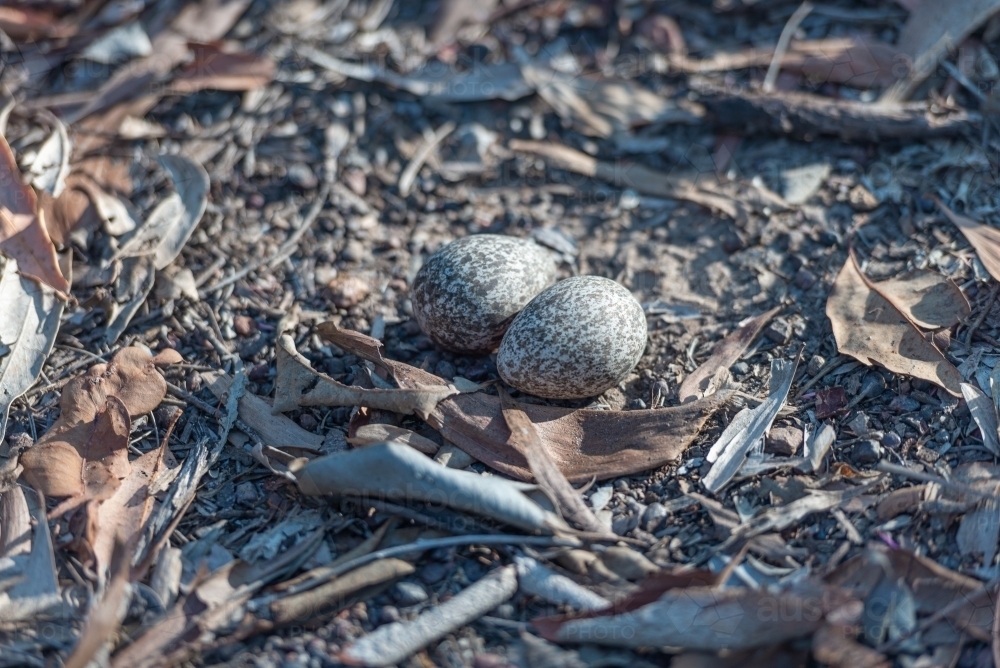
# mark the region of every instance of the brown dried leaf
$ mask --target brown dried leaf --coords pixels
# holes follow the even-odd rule
[[[114,396],[107,396],[103,410],[94,415],[93,422],[82,423],[58,436],[41,441],[21,455],[20,462],[24,469],[22,476],[27,483],[47,496],[69,498],[53,512],[57,515],[92,500],[100,501],[108,498],[114,493],[129,470],[128,453],[128,442],[131,424],[128,411],[123,402]]]
[[[976,251],[981,262],[993,278],[1000,281],[1000,230],[983,224],[968,217],[957,214],[949,208],[938,198],[932,196],[937,205],[951,222],[956,225]]]
[[[405,414],[416,414],[425,419],[443,399],[460,393],[456,387],[447,384],[434,377],[435,382],[419,387],[400,389],[369,389],[344,385],[312,369],[308,361],[295,350],[293,339],[287,334],[280,337],[276,347],[275,401],[272,409],[272,413],[281,413],[303,406],[361,406]]]
[[[108,364],[94,365],[86,373],[67,384],[61,397],[59,418],[34,446],[21,456],[25,479],[48,497],[70,497],[73,501],[63,510],[74,507],[84,500],[108,497],[117,488],[119,481],[129,472],[127,454],[129,417],[140,415],[154,410],[166,394],[166,382],[155,367],[179,362],[181,358],[176,351],[166,349],[153,358],[142,348],[130,347],[121,350],[113,356]],[[93,465],[93,470],[83,471],[93,462],[104,462]]]
[[[826,313],[831,321],[839,352],[850,355],[868,366],[877,363],[891,371],[934,382],[955,396],[961,396],[961,377],[955,366],[889,301],[881,295],[862,273],[852,253],[837,278],[827,301]]]
[[[959,287],[950,279],[933,271],[916,270],[892,279],[873,283],[872,287],[917,326],[927,329],[933,329],[950,327],[964,320],[971,312],[971,306]]]
[[[178,409],[161,440],[160,447],[145,453],[130,463],[128,472],[112,496],[99,504],[92,502],[88,506],[88,518],[81,548],[93,556],[99,578],[104,578],[106,573],[110,573],[114,563],[113,553],[116,546],[121,543],[131,552],[136,539],[153,508],[154,497],[148,492],[151,482],[167,468],[177,464],[167,445],[175,424],[181,413]]]
[[[605,525],[601,523],[559,469],[544,446],[535,426],[516,402],[502,387],[498,387],[502,415],[510,431],[509,444],[525,458],[537,482],[554,500],[557,505],[557,510],[569,521],[578,528],[613,538],[618,538]]]
[[[223,44],[188,44],[196,56],[178,72],[169,88],[170,93],[186,94],[208,89],[231,91],[247,91],[263,87],[272,81],[277,69],[275,63],[266,55],[247,52],[228,52],[223,49]]]
[[[716,396],[677,407],[646,411],[614,411],[578,410],[533,404],[523,405],[523,410],[534,425],[547,451],[566,478],[574,482],[611,478],[649,470],[677,460],[696,437],[707,418],[723,405],[726,397]],[[507,475],[522,480],[532,480],[533,476],[523,455],[508,443],[509,431],[505,425],[498,397],[479,392],[449,397],[437,404],[426,420],[447,439],[478,460]],[[342,330],[332,323],[323,323],[318,328],[319,334],[342,348],[388,369],[401,388],[440,385],[443,381],[434,375],[403,363],[383,359],[380,342],[360,333]]]
[[[59,268],[55,248],[46,230],[43,214],[38,213],[36,196],[32,188],[23,182],[12,151],[4,137],[0,133],[0,252],[17,261],[21,273],[47,284],[61,293],[67,293],[70,287]]]
[[[683,381],[678,391],[678,398],[681,404],[690,402],[711,393],[714,378],[721,372],[727,371],[734,364],[767,324],[782,307],[776,307],[752,319],[727,336],[715,346],[710,357]],[[717,383],[714,389],[718,389]]]

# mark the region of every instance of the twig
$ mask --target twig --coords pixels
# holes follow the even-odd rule
[[[814,377],[801,386],[794,398],[796,401],[800,398],[810,389],[833,370],[843,363],[843,357],[838,355],[829,361],[818,371]]]
[[[414,156],[401,173],[398,184],[399,194],[405,197],[409,192],[418,172],[432,152],[455,128],[455,122],[449,121],[439,127],[424,143],[417,151]]]
[[[472,534],[431,539],[419,540],[413,543],[400,545],[371,552],[323,569],[323,578],[317,578],[309,583],[310,587],[296,587],[290,591],[297,593],[319,585],[374,561],[394,557],[446,547],[454,547],[472,545],[533,545],[547,547],[580,547],[580,542],[575,540],[550,536]],[[279,597],[271,594],[250,602],[247,608],[252,611],[268,605]]]
[[[986,301],[985,305],[981,310],[979,315],[969,329],[965,338],[965,345],[968,349],[971,344],[973,336],[978,328],[980,327],[989,313],[1000,292],[1000,283],[996,283]]]
[[[262,266],[266,265],[272,267],[283,261],[294,252],[303,235],[310,228],[317,218],[328,198],[330,190],[329,185],[324,185],[311,208],[299,226],[286,240],[275,253],[268,257],[258,260],[251,261],[247,266],[199,293],[203,300],[211,294],[240,280]]]
[[[812,3],[807,0],[800,5],[788,20],[781,33],[773,54],[772,59],[763,83],[762,88],[765,93],[773,92],[776,80],[780,71],[783,59],[788,49],[792,37],[801,23],[813,9]]]

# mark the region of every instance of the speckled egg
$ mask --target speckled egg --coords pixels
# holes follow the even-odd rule
[[[483,234],[466,237],[448,244],[432,255],[419,271],[413,283],[412,294],[413,313],[421,329],[440,346],[459,353],[477,354],[488,353],[496,349],[513,318],[534,297],[556,280],[557,267],[553,254],[530,240],[504,236]]]
[[[647,327],[642,307],[629,291],[614,281],[597,276],[582,276],[566,279],[545,290],[527,304],[510,325],[499,348],[497,367],[502,380],[521,391],[545,398],[566,399],[589,397],[597,395],[621,382],[637,364],[646,345]]]

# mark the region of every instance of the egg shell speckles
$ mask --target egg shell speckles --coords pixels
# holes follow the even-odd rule
[[[545,398],[571,399],[594,396],[616,385],[625,378],[638,362],[646,345],[647,325],[641,305],[624,287],[609,279],[593,276],[581,276],[563,280],[535,297],[512,322],[502,341],[497,358],[497,367],[502,380],[521,391]]]
[[[530,300],[556,280],[557,268],[553,254],[530,240],[504,236],[483,234],[466,237],[446,245],[431,256],[417,274],[411,291],[414,316],[423,331],[440,346],[459,353],[487,353],[496,349],[512,319]]]

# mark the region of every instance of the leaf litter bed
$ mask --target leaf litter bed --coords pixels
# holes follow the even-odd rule
[[[0,455],[0,665],[337,665],[988,665],[997,654],[998,398],[996,134],[988,91],[996,77],[997,3],[961,2],[944,14],[928,1],[815,5],[781,2],[639,5],[476,3],[336,3],[203,1],[151,4],[137,16],[114,14],[112,2],[47,10],[31,3],[0,7],[3,72],[0,251],[6,258],[0,297],[0,369],[4,437]],[[453,238],[480,232],[530,237],[561,255],[561,275],[594,274],[616,279],[643,302],[650,340],[635,373],[593,401],[546,402],[500,387],[492,358],[458,356],[436,349],[411,318],[407,289],[425,257]]]

